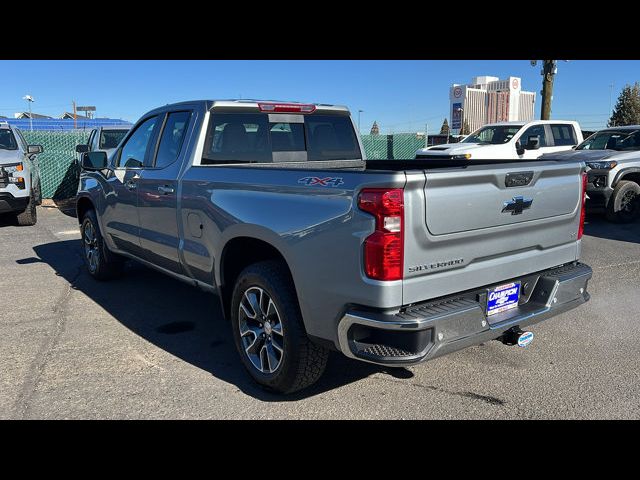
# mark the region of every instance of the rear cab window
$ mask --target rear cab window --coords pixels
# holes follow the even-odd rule
[[[125,137],[129,130],[121,129],[117,129],[107,130],[103,129],[100,136],[98,149],[112,149],[117,147],[121,140]]]
[[[292,163],[322,161],[361,160],[362,156],[353,126],[348,115],[257,113],[220,113],[212,112],[205,141],[201,165],[263,163]]]

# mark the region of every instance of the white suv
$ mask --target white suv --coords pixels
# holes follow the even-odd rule
[[[11,126],[6,122],[0,124],[0,214],[10,213],[15,216],[19,225],[34,225],[37,220],[36,205],[41,204],[41,193],[40,178],[36,155],[43,152],[42,145],[28,145],[19,129]]]
[[[453,160],[498,159],[535,159],[546,153],[551,153],[571,149],[583,141],[583,136],[578,123],[573,121],[547,120],[540,120],[527,122],[505,122],[486,125],[468,136],[458,143],[439,145],[421,149],[416,152],[416,159]]]

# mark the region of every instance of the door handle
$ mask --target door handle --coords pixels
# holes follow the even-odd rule
[[[175,191],[173,187],[165,186],[159,186],[157,189],[159,193],[166,195],[171,194],[173,194]]]
[[[137,188],[137,184],[136,181],[141,177],[137,174],[135,174],[131,179],[126,182],[125,183],[125,187],[129,190],[133,190]]]

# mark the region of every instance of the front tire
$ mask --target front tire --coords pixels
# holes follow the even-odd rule
[[[640,185],[632,181],[622,180],[615,187],[607,205],[606,212],[606,216],[609,221],[616,223],[629,223],[635,220],[638,216],[640,208]]]
[[[303,326],[302,318],[292,282],[286,268],[280,261],[265,261],[251,265],[241,272],[236,282],[232,297],[231,308],[231,321],[236,348],[246,369],[255,381],[268,389],[281,393],[292,393],[312,385],[320,378],[325,369],[328,356],[328,350],[310,341]]]
[[[16,215],[16,219],[19,226],[34,226],[37,222],[37,211],[36,206],[37,204],[33,189],[30,193],[28,205],[24,211]]]
[[[83,258],[90,275],[94,278],[101,281],[116,278],[122,274],[124,266],[124,259],[119,258],[108,250],[102,237],[96,215],[94,210],[88,210],[84,215],[81,226],[81,230],[83,253]]]

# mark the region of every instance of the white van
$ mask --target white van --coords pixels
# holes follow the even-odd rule
[[[535,159],[546,153],[551,153],[571,149],[583,141],[583,136],[578,123],[574,121],[548,120],[539,120],[527,122],[505,122],[488,124],[468,136],[458,143],[439,145],[417,150],[415,159],[450,159],[454,160],[475,159]]]

